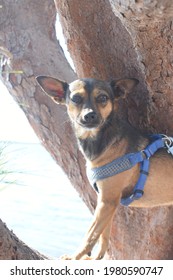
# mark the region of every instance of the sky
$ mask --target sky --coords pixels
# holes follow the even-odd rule
[[[33,130],[27,120],[24,113],[13,99],[11,95],[8,92],[5,86],[0,81],[0,141],[10,141],[23,142],[27,142],[38,143],[39,141]]]
[[[38,139],[26,118],[25,115],[18,105],[13,99],[1,81],[0,82],[0,141],[9,141],[38,143],[39,141]],[[63,35],[61,26],[59,21],[58,14],[57,16],[56,27],[56,31],[57,37],[64,51],[66,57],[73,69],[74,69],[74,66],[70,56],[67,49]]]

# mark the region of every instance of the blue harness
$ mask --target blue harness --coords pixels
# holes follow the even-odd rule
[[[173,156],[173,137],[169,137],[162,134],[152,135],[150,136],[152,143],[148,145],[145,149],[136,153],[130,153],[118,158],[111,162],[103,166],[96,168],[91,169],[87,169],[87,175],[90,182],[94,188],[98,193],[98,189],[96,183],[97,181],[102,180],[115,175],[132,168],[134,166],[138,163],[140,163],[140,175],[131,195],[125,198],[121,198],[121,205],[127,206],[133,202],[133,201],[138,199],[142,197],[144,193],[144,186],[147,179],[149,167],[150,162],[149,161],[150,157],[157,151],[162,148],[166,148],[168,153],[171,153]]]

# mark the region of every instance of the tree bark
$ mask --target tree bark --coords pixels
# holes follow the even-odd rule
[[[173,112],[172,105],[172,77],[173,73],[172,60],[172,22],[170,16],[172,9],[172,1],[145,1],[126,1],[120,1],[112,0],[108,1],[100,0],[54,0],[60,16],[69,49],[76,67],[78,76],[82,77],[87,76],[105,79],[128,77],[134,77],[140,79],[140,84],[134,93],[126,100],[120,104],[123,117],[127,118],[133,125],[145,131],[171,133],[173,126],[171,122]],[[10,92],[23,110],[32,126],[43,144],[66,173],[74,186],[91,211],[93,212],[96,204],[96,195],[89,185],[85,173],[84,161],[79,151],[64,107],[58,107],[44,95],[36,85],[35,76],[43,74],[54,76],[69,82],[77,77],[70,68],[56,39],[54,26],[55,18],[55,10],[53,1],[47,0],[43,1],[25,0],[16,1],[10,0],[0,0],[0,27],[0,41],[2,57],[1,67],[3,72],[3,80]],[[172,216],[173,208],[171,205],[167,207],[159,207],[151,209],[139,209],[119,207],[114,222],[112,229],[108,258],[115,259],[171,259],[173,255],[173,221]],[[11,62],[11,70],[22,70],[23,74],[8,73],[10,69],[8,62]]]
[[[4,223],[0,220],[0,260],[22,260],[20,259],[28,260],[40,260],[47,259],[49,258],[45,256],[34,250],[30,248],[20,240],[19,240],[13,232],[8,230],[8,229]]]

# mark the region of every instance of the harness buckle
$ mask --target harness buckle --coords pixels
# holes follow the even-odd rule
[[[144,191],[140,189],[136,189],[131,196],[132,197],[136,199],[136,200],[141,198],[143,196],[144,192]]]
[[[173,157],[173,137],[169,137],[165,135],[164,134],[164,138],[163,139],[165,143],[166,149],[167,147],[167,152],[171,154]]]
[[[173,156],[173,146],[171,147],[169,147],[167,151],[169,153]]]
[[[145,150],[141,150],[141,153],[143,157],[143,160],[148,159],[149,159],[149,156]]]

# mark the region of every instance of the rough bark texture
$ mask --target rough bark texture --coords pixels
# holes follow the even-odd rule
[[[9,231],[5,224],[0,220],[0,260],[22,260],[20,259],[29,260],[39,260],[48,259],[47,257],[34,250],[30,248],[15,236],[15,234],[11,231]]]
[[[134,125],[144,130],[155,132],[155,131],[171,133],[173,129],[172,118],[173,111],[172,102],[173,96],[172,92],[173,85],[171,81],[173,73],[172,46],[173,31],[171,18],[172,12],[172,1],[149,1],[81,0],[55,0],[69,48],[76,67],[78,76],[89,76],[106,79],[125,77],[135,77],[140,80],[140,84],[134,93],[124,102],[120,103],[122,114]],[[93,212],[96,202],[96,196],[87,182],[83,158],[78,150],[64,107],[54,105],[37,87],[35,81],[35,76],[41,74],[52,75],[69,82],[76,78],[65,59],[62,51],[55,37],[54,23],[55,19],[55,9],[53,1],[47,0],[43,1],[25,0],[16,1],[10,0],[0,0],[0,27],[0,42],[3,61],[1,67],[4,72],[10,70],[6,58],[13,56],[11,70],[22,70],[24,74],[3,74],[3,79],[11,93],[24,111],[34,129],[42,142],[58,163],[65,171],[87,205]],[[119,207],[113,225],[108,258],[117,259],[173,259],[173,206],[149,209],[139,209]],[[5,76],[9,76],[8,82]]]
[[[148,98],[146,121],[147,119],[147,127],[152,129],[152,131],[158,131],[163,130],[163,124],[164,126],[164,132],[172,134],[173,128],[172,120],[173,116],[173,84],[172,80],[173,76],[173,2],[170,0],[164,1],[160,0],[156,1],[122,1],[110,0],[111,6],[114,13],[121,21],[129,33],[133,42],[132,42],[140,68],[143,73],[149,95]]]

